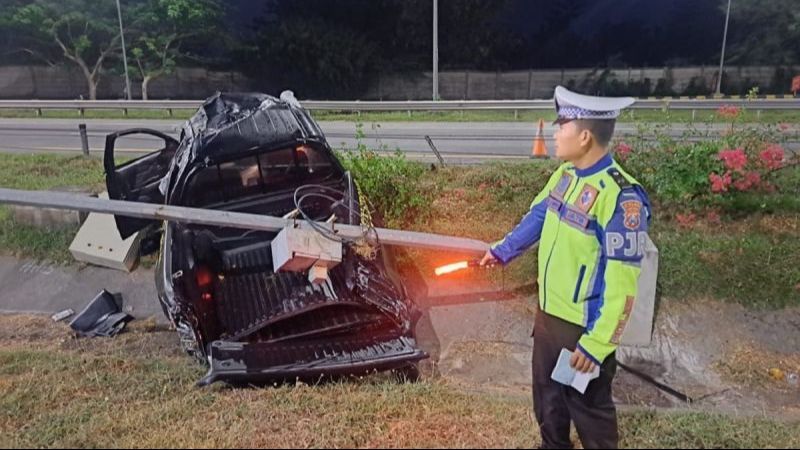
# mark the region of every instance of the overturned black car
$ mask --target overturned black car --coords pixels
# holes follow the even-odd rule
[[[270,246],[277,233],[169,222],[161,223],[117,216],[116,223],[123,238],[139,231],[151,238],[160,234],[160,249],[155,282],[164,312],[179,334],[183,349],[210,366],[200,386],[223,380],[233,384],[366,373],[375,370],[401,370],[415,373],[416,363],[428,356],[417,347],[413,328],[420,314],[386,259],[386,250],[379,247],[370,255],[344,245],[341,263],[332,269],[325,284],[312,283],[302,273],[275,271]],[[319,127],[288,91],[280,99],[262,94],[218,94],[208,99],[182,129],[180,142],[156,130],[130,129],[107,135],[104,162],[109,196],[114,199],[281,216],[297,213],[297,193],[303,193],[303,215],[320,222],[334,218],[342,223],[364,226],[370,216],[356,183],[338,162]],[[114,164],[117,138],[144,133],[164,140],[163,149],[118,166]]]

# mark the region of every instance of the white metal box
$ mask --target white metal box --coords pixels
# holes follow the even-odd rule
[[[76,260],[96,265],[129,272],[134,266],[138,260],[140,243],[139,232],[125,240],[121,239],[113,215],[109,214],[91,213],[79,230],[69,248],[70,252]],[[103,193],[98,197],[108,199],[107,193]]]
[[[342,243],[330,240],[313,230],[290,227],[282,229],[271,244],[274,271],[286,271],[303,272],[314,266],[329,269],[334,267],[342,261]]]

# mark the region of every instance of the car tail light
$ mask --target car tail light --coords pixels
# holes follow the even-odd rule
[[[196,271],[196,279],[202,301],[209,302],[213,300],[213,275],[207,266],[200,266]]]

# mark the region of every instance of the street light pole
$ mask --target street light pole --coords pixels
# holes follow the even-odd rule
[[[120,0],[116,0],[116,4],[118,12],[119,24],[121,40],[122,48],[125,77],[127,97],[128,100],[132,100],[132,95],[130,87],[130,83],[128,69],[126,52],[122,19],[121,13]]]
[[[435,101],[439,99],[438,72],[438,0],[433,0],[433,100]]]
[[[731,0],[728,0],[728,3],[724,31],[722,47],[720,65],[717,82],[716,93],[717,95],[721,95],[721,85],[723,73],[723,69],[727,36],[731,6]]]

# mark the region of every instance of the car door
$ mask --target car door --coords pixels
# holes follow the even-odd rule
[[[160,190],[159,186],[169,169],[179,144],[177,140],[159,131],[143,128],[135,128],[112,133],[106,137],[104,156],[104,166],[106,174],[106,183],[110,199],[159,204],[164,204],[164,195]],[[117,141],[121,137],[145,140],[149,143],[153,141],[153,136],[164,143],[154,144],[158,150],[127,162],[117,165],[115,156]],[[157,221],[127,217],[116,215],[115,219],[120,235],[124,239],[152,224],[156,225]]]

